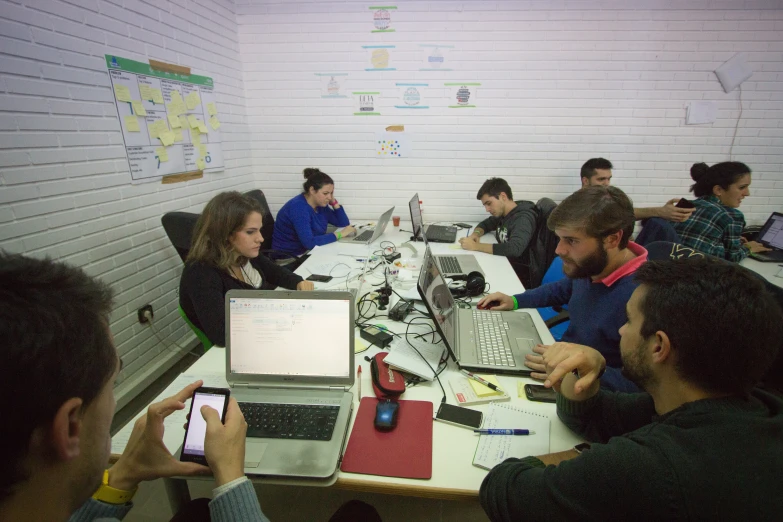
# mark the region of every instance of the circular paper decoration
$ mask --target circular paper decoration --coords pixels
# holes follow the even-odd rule
[[[373,50],[371,57],[371,62],[374,68],[379,69],[387,68],[389,63],[389,54],[388,49],[382,48]]]
[[[373,16],[374,25],[377,30],[385,30],[390,27],[391,19],[389,11],[382,9],[375,12]]]

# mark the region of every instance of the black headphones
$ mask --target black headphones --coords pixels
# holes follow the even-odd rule
[[[475,297],[481,295],[484,291],[486,284],[483,274],[477,271],[473,271],[466,275],[456,275],[451,277],[452,280],[466,280],[464,287],[456,288],[449,288],[453,296],[458,298],[465,297]]]

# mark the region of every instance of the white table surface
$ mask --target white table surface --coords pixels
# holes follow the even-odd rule
[[[749,269],[763,276],[766,280],[779,287],[783,288],[783,263],[773,262],[763,262],[747,257],[740,262],[740,265]]]
[[[434,421],[433,432],[433,474],[430,480],[408,479],[336,472],[336,484],[342,488],[404,495],[450,499],[475,498],[487,471],[471,465],[478,439],[470,430]],[[347,274],[349,267],[333,265],[340,262],[355,268],[354,274],[359,274],[363,263],[355,260],[380,249],[380,240],[371,245],[352,245],[339,242],[315,249],[310,257],[296,272],[307,277],[311,269],[319,273],[331,266],[333,274]],[[523,394],[518,398],[517,383],[535,383],[532,379],[500,375],[498,379],[502,387],[512,398],[510,404],[525,410],[546,415],[550,418],[550,452],[567,450],[581,440],[557,418],[554,404],[527,401]],[[225,349],[214,346],[159,396],[155,401],[170,396],[191,379],[203,378],[207,385],[228,387],[225,380]],[[473,252],[493,289],[509,294],[523,292],[522,285],[505,257]],[[419,254],[414,258],[410,249],[398,247],[411,236],[389,225],[381,240],[395,242],[405,264],[419,267],[424,254],[424,243],[413,243]],[[431,401],[435,409],[442,399],[441,387],[434,381],[422,383],[407,390],[400,399]],[[185,412],[180,412],[167,421],[164,442],[169,450],[174,452],[181,446],[184,435],[183,425]],[[362,366],[361,388],[362,396],[373,396],[369,364],[364,360],[365,356],[373,357],[379,350],[372,345],[367,351],[356,355],[356,366]],[[394,283],[395,290],[399,292],[414,285],[419,271],[402,269],[400,280]],[[440,376],[449,404],[456,404],[448,383],[449,378],[457,373],[456,364],[450,360],[447,368]],[[123,451],[132,427],[132,420],[113,439],[112,452],[116,454]],[[531,314],[544,342],[554,342],[537,311],[525,310]],[[457,245],[430,243],[431,249],[435,254],[464,253]],[[404,331],[404,326],[385,317],[377,317],[371,322],[382,324],[399,333]],[[316,283],[316,289],[344,287],[344,279],[336,278],[329,283]],[[359,400],[359,384],[352,387],[356,399],[351,426],[352,427]],[[366,279],[362,293],[369,289],[369,283],[377,283],[382,280],[379,274],[375,279],[371,276]],[[480,411],[486,411],[488,404],[470,406]],[[401,227],[410,231],[410,225],[403,222]],[[397,301],[393,295],[390,307]]]

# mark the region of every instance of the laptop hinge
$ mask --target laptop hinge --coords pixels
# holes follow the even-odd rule
[[[251,386],[247,383],[235,383],[231,385],[231,387],[238,388],[248,388]]]
[[[330,386],[329,389],[331,391],[340,391],[342,392],[347,391],[345,387],[343,386]]]

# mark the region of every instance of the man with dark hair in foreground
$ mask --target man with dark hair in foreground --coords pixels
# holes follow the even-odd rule
[[[4,399],[0,408],[0,459],[4,465],[0,474],[0,521],[34,520],[63,521],[115,520],[123,518],[133,506],[130,500],[140,482],[165,477],[214,473],[217,485],[208,508],[214,521],[266,521],[251,482],[243,475],[246,425],[235,399],[231,399],[223,425],[216,411],[206,406],[194,415],[203,415],[207,423],[205,451],[210,467],[176,461],[163,444],[164,418],[183,407],[201,381],[195,382],[172,397],[150,406],[148,414],[137,421],[127,446],[117,463],[104,473],[111,452],[110,428],[116,404],[112,390],[121,365],[113,344],[107,319],[113,302],[110,288],[86,275],[82,270],[48,260],[38,260],[0,252],[0,338],[4,339],[0,355],[0,394]]]
[[[756,277],[732,263],[706,258],[646,263],[635,272],[639,285],[627,305],[628,322],[620,329],[623,373],[647,392],[636,394],[614,393],[599,389],[598,377],[607,364],[602,355],[590,347],[557,342],[544,353],[547,381],[557,392],[557,413],[566,425],[593,444],[580,444],[576,449],[548,455],[505,460],[486,476],[479,493],[482,505],[492,521],[531,520],[778,520],[783,509],[783,399],[754,387],[774,359],[783,335],[783,319],[780,308]]]

